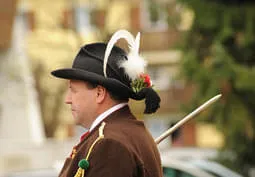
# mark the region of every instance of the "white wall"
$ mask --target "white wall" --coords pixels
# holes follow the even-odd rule
[[[14,26],[12,46],[9,50],[0,52],[0,121],[0,141],[12,141],[16,140],[21,141],[27,141],[35,143],[42,143],[45,138],[43,129],[43,125],[41,120],[37,96],[34,85],[34,81],[32,76],[30,70],[28,59],[25,52],[25,46],[26,26],[25,21],[22,15],[18,14],[16,18]],[[2,142],[0,146],[4,146]]]

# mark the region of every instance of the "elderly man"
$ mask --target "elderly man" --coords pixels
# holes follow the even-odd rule
[[[136,39],[128,32],[120,29],[112,38],[108,44],[102,43],[95,43],[86,45],[81,48],[74,60],[72,68],[59,69],[52,72],[54,76],[69,80],[69,87],[65,102],[70,104],[75,123],[89,130],[81,136],[80,142],[74,147],[70,155],[66,160],[64,165],[59,175],[61,177],[80,177],[84,176],[89,177],[162,177],[162,171],[160,157],[156,144],[142,121],[137,120],[130,110],[128,104],[129,98],[137,100],[145,99],[145,113],[154,113],[159,107],[160,99],[157,93],[153,89],[149,76],[144,73],[145,62],[138,56],[139,40],[139,35]],[[120,38],[125,38],[128,42],[130,46],[130,50],[129,54],[113,44]]]

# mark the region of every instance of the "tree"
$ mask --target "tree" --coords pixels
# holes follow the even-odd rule
[[[255,3],[251,1],[223,1],[219,0],[215,1],[203,0],[179,0],[179,2],[193,11],[195,16],[192,26],[185,34],[182,49],[183,53],[183,57],[181,65],[182,69],[182,74],[187,81],[195,84],[197,88],[192,101],[192,109],[196,105],[200,104],[211,97],[222,92],[223,97],[221,101],[202,115],[204,121],[213,122],[223,134],[225,138],[225,144],[223,150],[227,150],[233,152],[235,158],[227,164],[242,173],[247,175],[249,168],[255,165],[255,156],[254,152],[255,144],[255,83],[255,49],[255,10]]]

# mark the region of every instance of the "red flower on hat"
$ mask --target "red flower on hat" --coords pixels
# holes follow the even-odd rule
[[[144,88],[151,87],[152,85],[152,83],[149,75],[144,73],[143,73],[139,75],[139,77],[134,80],[131,84],[131,86],[134,92],[138,92],[142,89]]]
[[[149,87],[152,86],[152,83],[149,75],[148,74],[144,74],[144,73],[140,75],[140,78],[143,78],[144,82],[148,88]]]

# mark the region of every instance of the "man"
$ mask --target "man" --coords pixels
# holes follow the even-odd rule
[[[128,73],[128,67],[122,64],[132,59],[119,47],[109,45],[112,41],[107,44],[101,43],[96,43],[83,46],[78,53],[74,60],[72,68],[55,70],[51,73],[57,77],[69,80],[69,87],[65,102],[70,104],[75,123],[89,130],[81,138],[80,142],[74,147],[70,157],[67,158],[61,171],[58,177],[80,177],[84,176],[89,177],[161,177],[162,173],[160,157],[157,147],[152,137],[144,125],[142,121],[137,120],[131,112],[128,106],[128,102],[129,98],[137,100],[145,99],[146,108],[144,113],[154,113],[159,107],[160,99],[157,94],[152,88],[151,83],[148,76],[142,72],[137,79],[132,79]],[[121,30],[118,35],[123,34]]]

